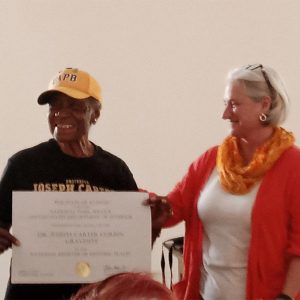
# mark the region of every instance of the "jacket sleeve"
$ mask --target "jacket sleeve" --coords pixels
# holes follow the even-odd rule
[[[288,252],[290,255],[300,257],[300,154],[293,160],[293,169],[294,169],[291,173],[292,179],[288,188],[289,198],[288,207],[289,221],[290,219],[289,226],[289,235],[288,239],[289,241],[288,248]]]
[[[165,225],[167,227],[172,226],[182,221],[187,220],[193,208],[194,202],[199,195],[202,188],[209,177],[215,166],[216,158],[217,147],[213,147],[207,151],[191,164],[186,175],[182,179],[168,195],[168,199],[172,207],[173,213],[172,217],[169,219]]]
[[[3,172],[0,183],[0,227],[8,229],[11,227],[12,217],[12,199],[13,183],[14,173],[13,169],[12,164],[9,160]]]

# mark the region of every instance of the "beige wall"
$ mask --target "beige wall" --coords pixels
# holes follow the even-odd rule
[[[1,62],[0,81],[1,93],[0,126],[0,168],[3,169],[9,156],[18,150],[38,143],[50,137],[46,120],[47,108],[36,105],[36,98],[46,87],[51,76],[59,69],[70,66],[85,69],[95,76],[103,86],[104,106],[101,119],[92,132],[92,140],[125,160],[134,174],[139,186],[162,194],[166,194],[181,177],[192,160],[208,147],[222,141],[227,132],[227,124],[221,120],[223,105],[222,99],[225,74],[231,67],[260,62],[272,66],[280,72],[285,79],[292,102],[292,110],[286,127],[294,132],[298,140],[300,135],[299,118],[300,38],[300,2],[287,0],[254,0],[250,1],[234,0],[119,0],[0,0],[0,58]],[[0,299],[2,299],[6,284],[10,252],[0,257]],[[160,240],[153,251],[153,272],[159,273]],[[176,229],[164,231],[162,239],[181,234],[183,229],[180,225]]]

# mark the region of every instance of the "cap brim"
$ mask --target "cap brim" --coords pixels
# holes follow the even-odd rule
[[[58,92],[60,92],[67,95],[68,96],[79,100],[87,98],[91,96],[87,94],[77,90],[72,89],[65,87],[57,87],[57,88],[45,91],[39,96],[37,102],[41,105],[49,103],[49,99],[50,100],[52,95]]]

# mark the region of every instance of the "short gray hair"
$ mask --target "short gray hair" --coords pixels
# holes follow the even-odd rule
[[[277,126],[284,122],[287,116],[290,104],[290,101],[283,82],[278,73],[273,69],[267,66],[259,65],[250,65],[234,69],[228,73],[227,82],[228,83],[235,81],[241,82],[244,85],[247,96],[252,99],[256,102],[260,102],[264,96],[269,96],[271,99],[271,107],[267,115],[267,120],[263,124]]]
[[[86,98],[86,99],[91,106],[94,110],[98,110],[100,111],[102,107],[102,106],[101,102],[96,99],[92,97],[90,97]]]

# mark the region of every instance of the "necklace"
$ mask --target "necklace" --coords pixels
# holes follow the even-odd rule
[[[280,127],[276,127],[272,136],[272,137],[256,149],[252,159],[248,165],[243,165],[243,160],[238,149],[237,138],[233,136],[228,136],[220,146],[219,145],[217,156],[217,168],[221,185],[224,189],[226,191],[233,194],[245,194],[250,191],[254,184],[259,181],[278,159],[284,151],[293,145],[295,140],[294,135]]]

